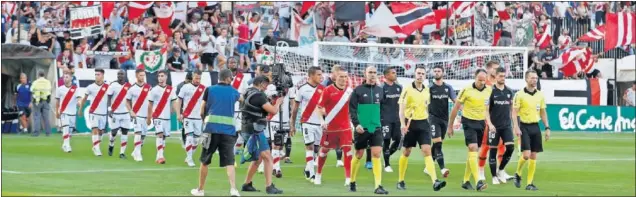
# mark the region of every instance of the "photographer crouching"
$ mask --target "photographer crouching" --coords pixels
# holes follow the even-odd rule
[[[268,101],[268,97],[265,93],[270,82],[269,78],[265,76],[259,76],[253,79],[252,87],[248,88],[243,96],[243,102],[241,104],[242,118],[243,116],[241,134],[246,141],[246,146],[241,163],[251,161],[245,181],[242,187],[242,191],[249,192],[259,192],[253,186],[252,180],[260,163],[263,162],[265,171],[269,172],[273,172],[273,160],[268,141],[265,135],[267,125],[267,118],[268,114],[277,114],[279,110],[283,98],[281,97],[276,100],[274,106]],[[272,173],[265,173],[266,194],[281,194],[284,192],[276,188],[272,181]]]

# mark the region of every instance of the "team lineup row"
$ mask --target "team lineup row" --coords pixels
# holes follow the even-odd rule
[[[453,134],[452,124],[448,124],[448,120],[454,120],[459,108],[463,106],[462,120],[465,138],[469,153],[463,184],[463,189],[472,189],[469,179],[472,173],[478,191],[486,189],[483,167],[488,154],[494,185],[514,178],[516,187],[520,187],[520,169],[529,160],[528,190],[537,190],[532,182],[536,163],[536,153],[542,152],[541,137],[538,125],[539,113],[546,124],[545,105],[542,95],[536,88],[536,73],[526,73],[527,87],[513,95],[505,85],[505,71],[492,61],[488,65],[488,72],[479,69],[475,74],[475,83],[461,90],[456,99],[453,88],[443,82],[444,68],[434,67],[435,79],[429,88],[424,86],[425,72],[423,68],[417,68],[414,82],[404,87],[396,83],[395,70],[389,69],[384,72],[386,81],[378,86],[377,70],[370,65],[365,72],[365,83],[353,89],[347,87],[347,73],[338,66],[334,67],[326,84],[321,85],[322,73],[318,67],[309,68],[307,82],[282,98],[271,98],[272,83],[258,83],[266,96],[264,103],[271,99],[277,108],[282,104],[282,127],[277,126],[278,111],[263,110],[265,114],[274,112],[265,119],[271,122],[265,132],[261,132],[263,139],[273,140],[271,156],[277,156],[279,162],[282,155],[282,141],[294,135],[301,128],[306,147],[305,177],[315,184],[321,184],[322,169],[328,152],[332,149],[341,149],[344,153],[345,183],[351,191],[356,191],[356,179],[359,163],[366,149],[370,148],[376,194],[389,194],[381,185],[382,164],[380,158],[384,153],[385,171],[392,171],[388,161],[390,156],[402,146],[403,150],[399,160],[399,177],[397,188],[401,190],[406,189],[404,179],[411,150],[419,144],[425,158],[426,170],[433,182],[433,188],[436,192],[445,187],[446,182],[437,178],[434,161],[439,164],[443,177],[447,177],[451,171],[444,166],[442,143],[445,136]],[[140,148],[150,123],[156,128],[157,163],[164,163],[165,136],[170,134],[170,106],[184,127],[184,146],[186,150],[186,162],[190,166],[195,166],[192,155],[198,144],[196,138],[205,130],[203,122],[207,124],[215,121],[206,111],[206,98],[209,90],[200,84],[200,73],[195,72],[191,81],[175,91],[166,83],[167,73],[158,72],[159,86],[151,87],[144,82],[146,72],[136,71],[136,84],[127,83],[123,72],[118,73],[118,81],[106,85],[103,81],[103,69],[96,72],[96,82],[88,86],[86,96],[82,97],[71,84],[71,75],[64,75],[65,86],[58,88],[56,96],[58,100],[56,115],[60,119],[64,140],[62,148],[67,152],[71,151],[69,140],[77,110],[74,106],[83,106],[86,100],[90,100],[89,117],[93,131],[93,151],[96,156],[101,156],[99,145],[107,120],[111,129],[109,155],[112,155],[116,134],[121,131],[121,142],[120,157],[124,159],[128,130],[133,129],[135,133],[133,157],[137,162],[142,160]],[[514,149],[513,132],[520,138],[523,154],[514,177],[507,175],[504,170]],[[226,83],[239,84],[234,86],[242,94],[241,103],[250,103],[242,77],[237,76]],[[245,128],[246,118],[238,115],[230,123],[237,131],[250,130]],[[242,135],[249,132],[240,132],[242,137],[227,139],[236,142],[238,146],[259,135]],[[267,193],[283,193],[272,185],[270,179],[267,185]],[[250,182],[243,185],[242,191],[255,191]],[[233,158],[221,162],[222,167],[233,166]],[[203,194],[203,184],[192,191],[193,195]],[[202,167],[209,165],[210,157],[201,157]],[[448,100],[457,102],[449,116]],[[280,165],[273,169],[264,165],[267,170],[280,173]],[[260,74],[271,79],[271,73],[264,72]],[[204,151],[209,144],[203,136]],[[234,188],[230,193],[238,197],[238,191]],[[479,155],[479,166],[477,151],[481,148],[483,154]],[[300,128],[294,127],[296,120],[300,122]],[[549,128],[546,128],[546,141],[549,137]],[[495,81],[492,87],[486,84]]]

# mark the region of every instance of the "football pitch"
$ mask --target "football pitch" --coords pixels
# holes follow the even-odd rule
[[[92,155],[90,136],[84,135],[73,136],[72,141],[73,153],[64,153],[61,149],[61,136],[57,134],[50,137],[37,137],[9,135],[2,135],[2,195],[79,195],[110,196],[114,195],[173,196],[190,195],[190,190],[198,185],[198,167],[188,167],[183,163],[185,155],[178,136],[167,139],[166,154],[167,163],[163,165],[155,164],[155,146],[154,137],[147,138],[143,148],[144,162],[134,162],[130,154],[133,148],[129,146],[126,154],[129,159],[123,160],[118,158],[119,146],[119,136],[116,143],[115,155],[111,157],[107,156],[108,137],[104,137],[101,145],[104,156],[96,157]],[[552,132],[552,139],[544,144],[544,152],[538,156],[535,184],[540,191],[524,191],[527,165],[524,169],[522,188],[515,188],[511,182],[499,185],[492,185],[488,166],[486,169],[488,189],[482,192],[462,190],[461,185],[467,155],[462,132],[444,142],[444,153],[447,166],[451,171],[447,186],[439,192],[433,192],[430,178],[422,172],[424,165],[423,157],[417,151],[411,156],[406,177],[407,191],[396,191],[399,151],[392,158],[393,173],[383,173],[383,185],[392,195],[413,196],[452,196],[495,195],[516,196],[533,195],[557,196],[593,195],[614,196],[618,195],[635,196],[635,156],[636,150],[634,133],[620,133],[616,134],[604,133]],[[302,136],[296,136],[293,141],[292,164],[281,163],[284,177],[273,181],[278,188],[284,190],[284,195],[299,196],[373,196],[373,179],[371,170],[366,170],[362,163],[358,179],[358,192],[352,194],[344,185],[344,169],[335,167],[335,153],[330,153],[323,174],[322,185],[316,186],[305,180],[303,175],[304,165],[304,153],[302,143]],[[229,195],[229,186],[224,169],[218,168],[218,159],[216,155],[211,165],[205,190],[207,195],[224,196]],[[264,196],[264,175],[255,175],[254,186],[263,192],[254,193],[240,192],[244,196]],[[246,173],[247,163],[237,167],[237,183],[239,190]],[[517,164],[518,156],[516,152],[506,170],[509,174],[513,175]],[[439,167],[436,166],[439,178]],[[200,155],[199,149],[195,154]]]

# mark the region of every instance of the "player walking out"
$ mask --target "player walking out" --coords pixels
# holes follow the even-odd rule
[[[543,93],[536,88],[538,77],[536,71],[530,70],[525,73],[526,87],[515,94],[513,104],[512,118],[518,115],[521,122],[519,123],[515,117],[513,120],[515,134],[521,138],[521,144],[522,156],[519,160],[515,176],[514,183],[517,188],[520,188],[521,182],[522,169],[527,161],[528,164],[528,173],[526,190],[530,190],[534,191],[539,189],[533,183],[536,166],[537,153],[543,152],[541,133],[538,123],[541,119],[545,126],[545,140],[548,141],[550,137],[550,129],[546,109],[545,99]]]
[[[187,72],[187,73],[183,82],[179,83],[176,87],[176,93],[177,97],[179,95],[181,90],[185,84],[193,83],[192,82],[192,72]],[[182,143],[183,148],[186,149],[186,136],[185,129],[182,124],[182,123],[179,122],[178,125],[181,125],[179,129],[181,133],[181,137]],[[183,113],[184,104],[183,102],[179,102],[181,111],[179,112]]]
[[[479,169],[479,174],[480,180],[485,180],[485,171],[484,169],[490,148],[488,141],[488,135],[483,135],[482,140],[481,148],[479,154],[479,163],[478,161]],[[496,61],[489,61],[486,65],[488,76],[486,81],[486,85],[491,86],[496,82],[497,69],[500,67],[499,63]],[[498,151],[497,152],[497,158],[500,163],[502,159],[506,148],[503,143],[502,139],[497,146]],[[490,125],[490,123],[487,123],[486,126]],[[507,179],[513,178],[508,176]],[[487,127],[485,130],[489,130]]]
[[[449,85],[444,82],[443,78],[445,74],[444,69],[441,65],[437,65],[433,68],[435,81],[430,86],[430,94],[431,102],[429,106],[429,122],[431,126],[432,138],[433,143],[431,153],[432,151],[433,159],[438,163],[444,178],[448,177],[450,170],[445,167],[444,156],[442,150],[442,144],[446,134],[446,129],[449,124],[448,118],[449,106],[449,100],[455,103],[456,95],[454,89]],[[425,169],[425,173],[429,174],[429,172]]]
[[[337,79],[337,73],[345,70],[339,65],[333,65],[331,69],[330,75],[327,79],[323,81],[322,85],[325,87],[327,87],[330,85],[334,84],[334,83]],[[342,160],[343,152],[341,148],[340,147],[336,147],[335,149],[337,160],[336,167],[342,167],[344,166],[344,162]]]
[[[172,86],[167,85],[167,71],[163,70],[158,71],[158,85],[151,89],[148,101],[149,102],[148,109],[148,114],[151,115],[146,118],[146,124],[154,123],[156,138],[156,145],[157,153],[155,162],[159,164],[165,164],[165,160],[163,152],[166,145],[165,138],[170,136],[170,130],[171,126],[170,117],[170,104],[172,107],[173,112],[177,114],[178,119],[181,120],[181,117],[178,103],[174,102],[177,98]]]
[[[478,69],[475,73],[475,82],[461,90],[451,113],[450,120],[454,120],[460,107],[464,105],[463,110],[462,122],[465,139],[465,143],[468,148],[468,158],[466,164],[466,168],[463,180],[462,188],[468,190],[472,190],[473,188],[469,181],[471,173],[476,183],[476,191],[482,191],[487,188],[487,184],[482,180],[479,177],[477,161],[478,151],[482,141],[480,140],[484,134],[485,122],[486,121],[490,122],[488,106],[492,88],[487,87],[486,82],[486,71],[482,69]],[[449,124],[447,130],[449,137],[452,137],[453,133],[453,129],[452,124]]]
[[[117,74],[117,80],[118,81],[111,83],[107,91],[108,99],[108,104],[109,126],[111,129],[111,135],[109,135],[109,144],[108,155],[111,156],[113,155],[115,140],[117,134],[119,130],[121,130],[120,143],[121,141],[120,147],[121,145],[119,157],[122,159],[126,159],[125,152],[127,146],[128,136],[128,132],[131,128],[131,119],[126,107],[122,104],[132,84],[126,82],[126,76],[124,71],[120,70]]]
[[[321,149],[318,156],[318,167],[315,179],[314,184],[319,185],[321,184],[321,177],[323,168],[329,151],[337,147],[341,147],[344,154],[345,182],[345,186],[349,186],[351,181],[350,179],[351,159],[352,155],[350,154],[352,142],[351,123],[349,113],[349,98],[352,92],[352,90],[346,86],[348,79],[348,73],[343,70],[338,70],[335,75],[337,82],[325,88],[318,104],[318,109],[316,112],[321,123],[321,126],[324,131],[321,140]]]
[[[230,196],[240,196],[235,184],[235,173],[233,147],[236,141],[237,134],[233,123],[234,109],[233,104],[237,102],[240,96],[237,90],[230,86],[232,79],[232,75],[231,71],[227,69],[222,69],[219,74],[220,79],[219,84],[210,87],[204,90],[203,97],[198,92],[203,85],[194,86],[194,82],[199,83],[201,71],[196,71],[193,77],[193,84],[180,92],[180,98],[185,97],[190,103],[195,102],[201,106],[193,106],[200,109],[196,111],[197,115],[206,117],[206,126],[204,131],[202,144],[201,163],[199,177],[199,186],[195,189],[191,190],[191,194],[198,196],[204,196],[204,188],[208,171],[208,166],[211,162],[213,154],[218,150],[220,167],[226,169],[230,186]],[[191,110],[190,114],[184,114],[186,124],[193,124],[192,119],[188,120],[194,116],[195,111]],[[198,132],[201,132],[201,127],[197,128],[190,126],[185,126],[191,141],[192,129],[199,129]],[[196,97],[188,96],[194,93]],[[201,121],[199,118],[199,126]]]
[[[91,101],[91,104],[89,110],[89,117],[92,128],[92,149],[95,156],[100,156],[102,155],[100,147],[101,138],[105,129],[107,120],[107,107],[108,107],[106,96],[109,85],[104,83],[104,69],[95,69],[95,82],[89,85],[86,89],[86,95],[82,100],[80,106],[84,106],[87,99]],[[78,115],[82,116],[82,110],[80,110]]]
[[[492,122],[489,123],[488,144],[490,144],[489,162],[493,184],[506,183],[509,176],[505,171],[505,168],[514,150],[513,134],[511,124],[511,106],[513,93],[505,84],[505,78],[506,72],[504,68],[497,68],[496,84],[493,87],[489,105],[490,107],[489,111]],[[500,142],[500,138],[505,145],[505,152],[498,168],[497,167],[497,153],[498,149],[497,146]]]
[[[373,173],[375,181],[375,194],[388,194],[388,191],[384,190],[381,184],[382,176],[382,169],[380,160],[380,156],[382,152],[382,148],[383,138],[381,128],[380,105],[384,96],[382,90],[377,84],[377,69],[373,66],[368,66],[365,70],[365,84],[356,87],[351,95],[349,103],[349,109],[351,121],[355,126],[354,141],[355,155],[352,159],[351,164],[352,168],[351,175],[350,191],[354,192],[357,190],[356,185],[356,180],[360,161],[367,147],[371,147]]]
[[[151,87],[149,84],[145,83],[145,71],[142,69],[138,69],[135,71],[136,75],[136,82],[130,89],[127,94],[126,99],[127,100],[126,105],[127,110],[129,111],[133,121],[135,134],[134,137],[134,149],[132,155],[134,160],[140,162],[143,160],[141,152],[141,146],[143,142],[147,132],[149,123],[146,122],[148,115],[148,111],[146,110],[148,105],[148,98]]]
[[[195,71],[192,76],[192,82],[184,85],[178,95],[179,103],[182,103],[182,116],[180,120],[185,130],[185,148],[186,154],[185,163],[191,167],[195,166],[192,156],[197,146],[197,140],[201,134],[202,130],[202,126],[201,108],[203,99],[201,99],[206,87],[200,83],[202,71]]]
[[[390,156],[394,154],[398,150],[402,136],[401,135],[399,117],[399,105],[398,103],[402,88],[401,85],[396,83],[397,79],[397,75],[395,69],[389,68],[384,70],[385,82],[382,87],[383,91],[383,97],[381,105],[381,118],[383,138],[383,149],[385,168],[384,167],[385,172],[393,172],[390,163]]]
[[[404,149],[399,160],[399,179],[397,185],[397,189],[402,190],[406,190],[405,181],[404,183],[408,162],[408,157],[410,156],[412,148],[419,145],[423,154],[426,168],[430,172],[435,172],[435,164],[431,155],[431,134],[430,127],[428,120],[428,106],[430,102],[430,91],[423,83],[425,79],[426,72],[424,68],[419,67],[415,69],[415,80],[411,85],[406,87],[401,93],[399,101],[399,111],[401,131],[404,136],[403,141],[403,145]],[[437,179],[436,173],[430,173],[434,191],[438,191],[447,185],[445,181]]]
[[[293,102],[291,118],[291,126],[295,125],[296,118],[299,108],[302,109],[301,112],[300,122],[305,146],[305,153],[306,165],[304,170],[305,178],[311,182],[314,182],[315,178],[315,159],[314,155],[317,154],[322,136],[322,130],[318,116],[314,111],[325,88],[319,83],[322,79],[322,72],[319,67],[310,67],[308,71],[308,78],[307,82],[298,88],[295,98],[295,102]],[[295,127],[291,127],[290,132],[290,136],[294,136],[296,131]]]
[[[71,84],[72,76],[69,74],[64,74],[63,78],[64,82],[64,85],[57,88],[56,95],[57,102],[56,103],[56,118],[61,119],[61,124],[63,140],[62,149],[65,152],[70,153],[71,151],[70,139],[72,130],[75,126],[76,115],[78,103],[77,101],[81,96],[78,90],[77,86]]]

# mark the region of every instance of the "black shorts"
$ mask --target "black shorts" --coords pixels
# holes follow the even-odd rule
[[[429,120],[431,130],[432,138],[440,138],[440,136],[443,140],[445,138],[446,132],[448,125],[448,121],[443,119],[438,118],[430,115]]]
[[[218,55],[218,53],[203,53],[201,57],[201,63],[209,66],[214,65],[214,62],[216,58]]]
[[[361,134],[354,131],[354,148],[357,150],[365,149],[368,147],[380,146],[380,148],[383,144],[383,135],[381,131],[381,128],[376,128],[374,133],[369,133],[365,128],[365,132]]]
[[[403,139],[403,147],[408,148],[416,147],[419,143],[420,146],[425,145],[431,145],[431,140],[430,125],[428,121],[429,120],[411,120],[408,130]]]
[[[509,127],[496,127],[496,132],[492,133],[488,132],[488,143],[491,148],[495,148],[499,145],[500,139],[503,140],[504,144],[507,143],[512,143],[513,141],[513,136],[512,129]]]
[[[29,117],[31,113],[31,111],[29,107],[18,107],[18,110],[19,116],[26,115],[24,116]]]
[[[540,129],[538,123],[528,124],[523,123],[519,123],[519,125],[521,132],[521,143],[520,141],[522,151],[529,150],[532,152],[543,152],[542,142],[542,138]]]
[[[233,165],[235,161],[234,156],[234,146],[236,142],[237,138],[236,136],[227,135],[223,134],[209,133],[202,133],[202,148],[200,160],[204,165],[210,165],[213,154],[218,150],[219,154],[219,166],[222,167]]]
[[[400,123],[398,122],[394,122],[392,123],[383,123],[382,129],[383,139],[388,140],[388,139],[392,139],[395,141],[399,141],[401,137],[401,132]]]
[[[482,146],[481,145],[484,133],[485,125],[485,121],[483,120],[472,120],[464,117],[463,116],[461,121],[463,126],[466,147],[470,144],[476,143],[480,148]]]

